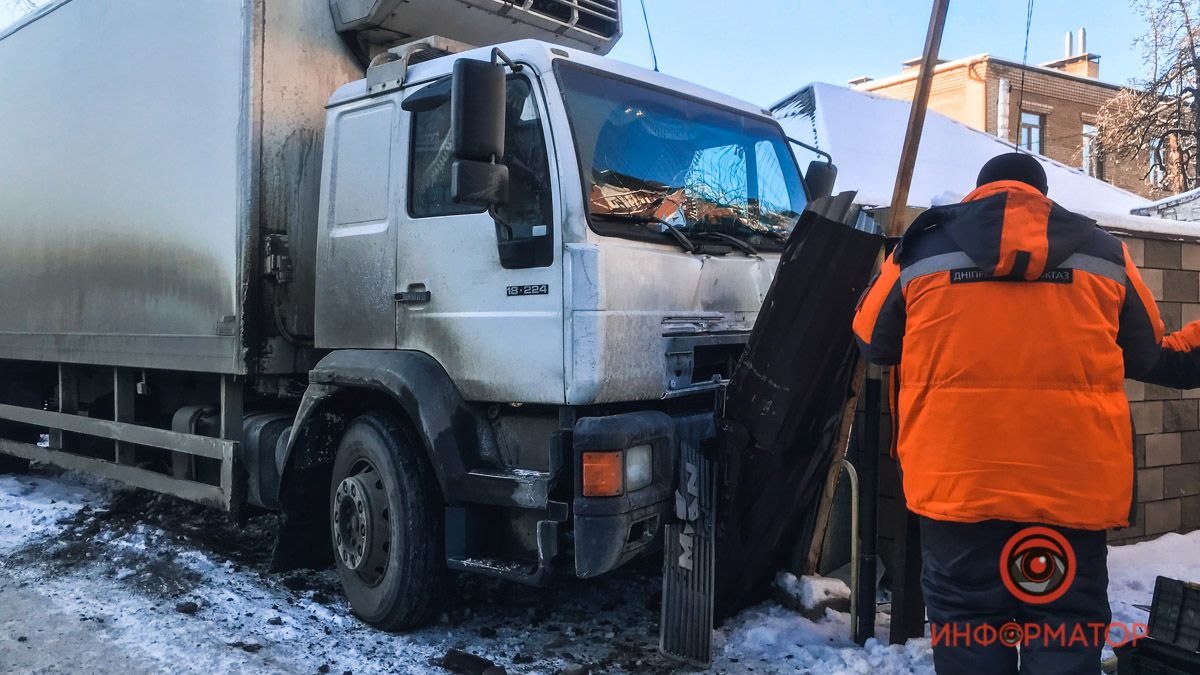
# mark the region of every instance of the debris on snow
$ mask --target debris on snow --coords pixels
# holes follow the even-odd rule
[[[0,477],[0,526],[0,568],[0,593],[25,610],[0,608],[0,652],[15,653],[18,636],[29,638],[21,648],[23,670],[116,671],[130,663],[181,673],[237,671],[271,673],[314,672],[343,673],[448,672],[432,665],[453,649],[475,659],[480,675],[589,672],[666,674],[679,671],[679,665],[658,654],[659,563],[651,559],[593,580],[563,579],[548,588],[535,589],[473,575],[456,576],[455,597],[446,599],[443,622],[421,630],[392,635],[365,626],[349,612],[332,569],[294,572],[285,577],[267,574],[275,517],[259,516],[240,529],[224,514],[176,500],[108,486],[77,475],[35,468],[33,475]],[[780,574],[775,585],[787,605],[809,610],[809,616],[772,601],[741,612],[715,633],[714,673],[933,673],[928,637],[893,647],[873,638],[862,648],[849,641],[849,615],[832,602],[847,599],[850,590],[840,581]],[[1115,621],[1144,622],[1156,574],[1200,581],[1200,536],[1199,532],[1110,549],[1110,590]],[[54,660],[39,663],[37,645],[52,643],[74,646],[47,654]],[[886,637],[890,621],[884,604],[876,625],[876,638]],[[204,610],[186,616],[175,609],[187,601]],[[80,616],[80,622],[51,619]],[[180,649],[191,656],[182,664]]]
[[[839,612],[849,612],[851,591],[845,583],[839,579],[804,575],[798,578],[791,573],[782,572],[777,575],[774,584],[779,593],[781,604],[800,612],[810,619],[816,620],[825,614],[825,610],[831,608]]]
[[[176,604],[174,609],[178,612],[184,614],[194,614],[198,611],[199,607],[197,603],[192,601],[184,601]]]
[[[439,666],[459,675],[481,675],[496,664],[487,659],[452,647],[437,663]]]

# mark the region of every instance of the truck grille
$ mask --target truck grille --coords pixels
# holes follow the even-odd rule
[[[504,3],[554,20],[568,26],[607,38],[617,37],[620,33],[620,19],[619,0],[498,0]]]

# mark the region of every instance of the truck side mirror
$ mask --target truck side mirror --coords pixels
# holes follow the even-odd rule
[[[506,72],[503,65],[470,59],[460,59],[454,64],[451,92],[451,134],[453,143],[452,196],[455,202],[491,207],[503,204],[507,197],[508,185],[508,169],[501,162],[504,153],[506,100]]]
[[[836,166],[829,162],[813,160],[809,165],[804,177],[805,183],[807,184],[811,201],[832,195],[838,171]]]

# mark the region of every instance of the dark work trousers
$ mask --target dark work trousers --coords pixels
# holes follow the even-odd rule
[[[1074,551],[1077,569],[1075,578],[1063,596],[1044,605],[1022,602],[1007,589],[1000,575],[1000,555],[1011,536],[1032,524],[993,520],[976,523],[959,523],[920,518],[923,561],[921,581],[931,627],[956,626],[960,638],[969,628],[972,635],[995,635],[986,629],[979,633],[974,627],[986,624],[998,630],[1008,622],[1063,628],[1068,638],[1080,623],[1089,644],[1066,646],[1059,640],[1030,639],[1018,649],[1001,644],[998,639],[985,646],[973,639],[944,640],[933,648],[935,667],[939,675],[1083,674],[1094,675],[1099,672],[1104,635],[1101,631],[1099,645],[1094,639],[1097,623],[1107,627],[1112,617],[1107,596],[1108,582],[1106,532],[1050,527],[1063,535]]]

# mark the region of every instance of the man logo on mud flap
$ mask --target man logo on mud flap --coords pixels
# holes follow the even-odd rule
[[[686,462],[684,467],[686,476],[686,495],[680,490],[676,491],[675,513],[677,518],[684,522],[684,526],[679,533],[680,554],[678,560],[678,566],[689,571],[694,570],[694,548],[696,531],[693,523],[698,520],[700,515],[700,509],[698,497],[698,471],[696,465],[691,462]]]

